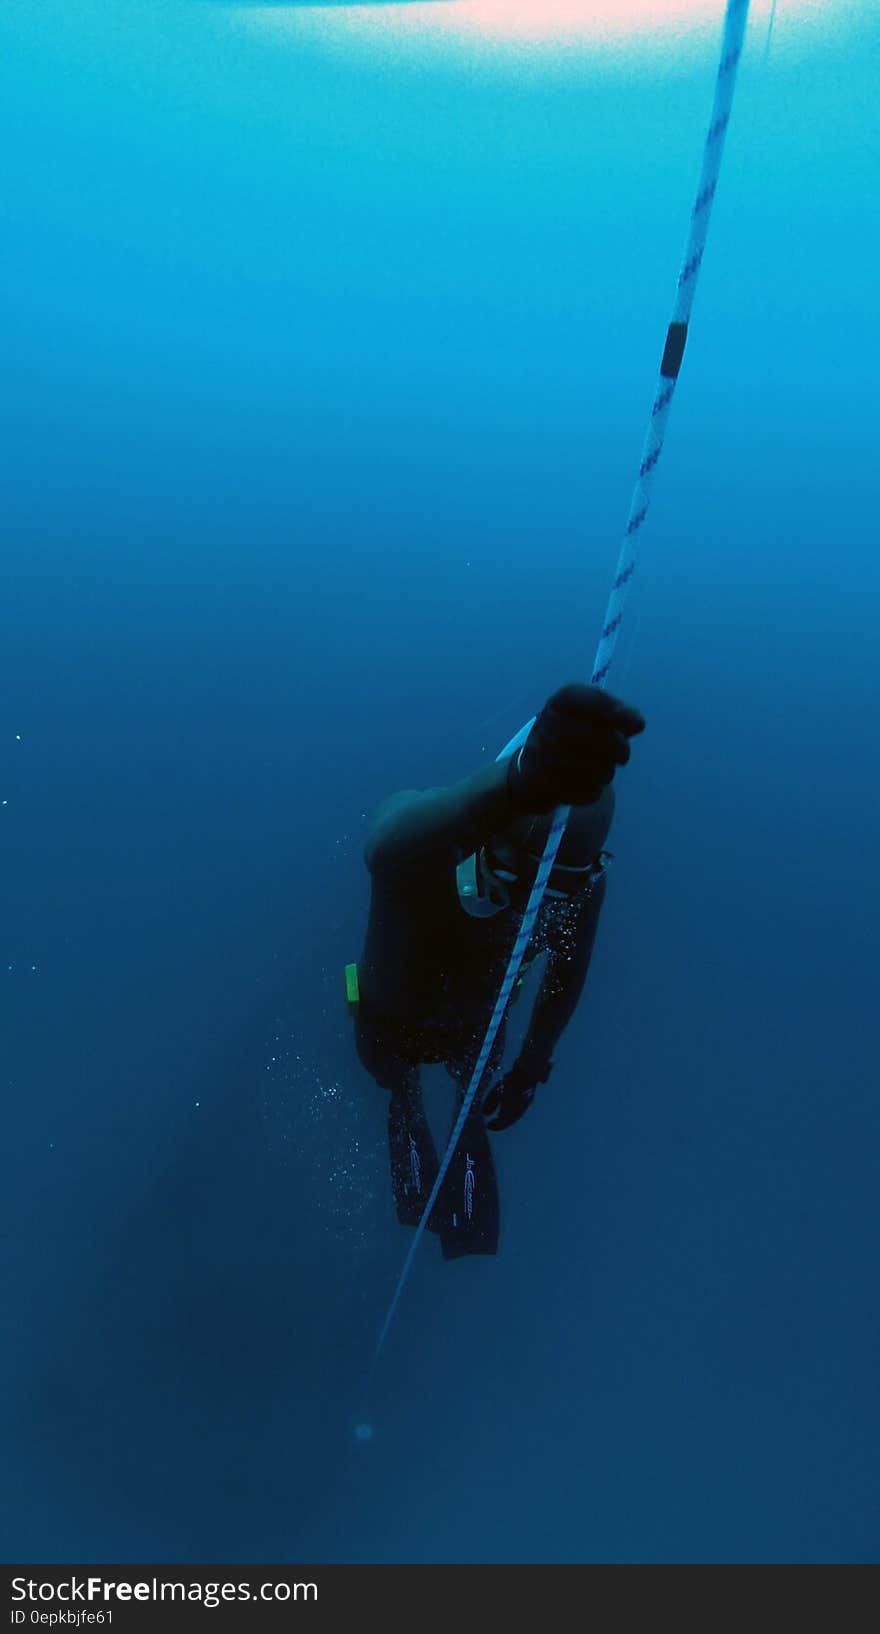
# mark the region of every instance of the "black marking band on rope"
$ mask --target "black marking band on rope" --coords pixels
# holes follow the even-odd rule
[[[626,530],[626,535],[633,535],[643,523],[647,514],[647,505],[637,513],[628,524]]]
[[[660,368],[661,376],[675,380],[679,373],[684,353],[688,330],[687,323],[674,321],[669,324],[663,356]]]
[[[660,443],[642,463],[639,472],[640,477],[644,477],[656,464],[662,451],[662,443]]]
[[[631,577],[635,569],[635,564],[632,560],[617,576],[613,582],[612,587],[612,591],[617,591],[624,586]]]

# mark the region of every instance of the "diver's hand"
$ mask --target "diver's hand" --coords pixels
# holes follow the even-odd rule
[[[521,1118],[531,1105],[539,1084],[546,1083],[552,1069],[552,1062],[546,1062],[542,1068],[516,1061],[501,1079],[489,1090],[482,1103],[482,1110],[487,1128],[496,1133],[510,1127]]]
[[[645,722],[640,713],[599,688],[574,682],[554,693],[543,707],[519,753],[511,758],[508,773],[508,789],[515,804],[523,813],[546,813],[561,805],[582,805],[594,803],[611,781],[618,766],[625,765],[630,757],[629,738],[643,731]]]

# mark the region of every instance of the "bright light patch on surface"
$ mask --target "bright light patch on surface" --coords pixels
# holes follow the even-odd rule
[[[244,27],[321,42],[329,46],[371,49],[403,60],[408,57],[426,61],[465,55],[472,60],[515,61],[520,68],[589,55],[611,62],[640,56],[681,52],[721,29],[725,8],[724,0],[427,0],[410,4],[272,5],[243,7],[236,18]],[[846,0],[778,0],[774,31],[785,50],[796,38],[800,47],[815,42],[817,31],[839,25],[860,6]],[[749,33],[763,45],[771,13],[772,0],[751,0]]]
[[[409,17],[399,15],[399,21],[407,28],[429,27],[488,40],[557,41],[580,39],[622,39],[664,28],[694,25],[719,16],[719,0],[459,0],[455,3],[406,7]]]

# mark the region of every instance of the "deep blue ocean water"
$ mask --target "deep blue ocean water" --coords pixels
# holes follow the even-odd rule
[[[614,867],[588,989],[534,1110],[495,1145],[504,1209],[500,1257],[446,1264],[424,1243],[374,1383],[369,1444],[353,1441],[365,1376],[409,1238],[392,1217],[381,1095],[355,1060],[340,971],[359,951],[369,891],[360,851],[369,811],[391,789],[453,780],[483,764],[560,683],[589,674],[654,385],[708,119],[723,4],[655,22],[649,39],[582,30],[538,42],[454,31],[447,6],[256,8],[204,0],[7,0],[0,14],[3,287],[0,914],[4,1136],[3,1558],[39,1561],[874,1561],[878,1557],[878,1150],[876,625],[877,15],[870,6],[780,0],[768,53],[768,5],[756,1],[687,354],[612,687],[644,711],[649,725],[618,785]],[[445,1127],[449,1088],[428,1070],[430,1104]]]

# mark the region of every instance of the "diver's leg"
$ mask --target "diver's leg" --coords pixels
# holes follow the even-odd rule
[[[459,1109],[470,1084],[477,1058],[483,1042],[482,1035],[476,1037],[456,1055],[445,1062],[447,1071],[457,1084]],[[475,1099],[475,1105],[479,1105],[484,1097],[493,1078],[500,1068],[504,1053],[506,1038],[506,1017],[499,1026]]]
[[[500,1229],[500,1202],[493,1156],[481,1109],[482,1096],[492,1073],[500,1062],[504,1047],[503,1028],[490,1055],[490,1064],[464,1124],[442,1186],[436,1210],[441,1219],[441,1245],[443,1257],[449,1259],[468,1254],[496,1254]],[[469,1084],[476,1054],[472,1050],[461,1059],[447,1062],[447,1069],[459,1085],[458,1111]]]
[[[443,1257],[449,1259],[468,1254],[496,1254],[498,1247],[500,1224],[499,1196],[493,1156],[479,1105],[476,1101],[465,1122],[444,1180],[436,1207]]]
[[[412,1068],[410,1081],[405,1089],[390,1095],[388,1125],[392,1188],[398,1219],[402,1224],[417,1226],[436,1178],[439,1165],[433,1138],[425,1117],[417,1069]],[[438,1230],[436,1205],[428,1224],[428,1229]]]
[[[402,1224],[417,1225],[438,1173],[438,1158],[423,1106],[418,1066],[395,1055],[386,1042],[364,1027],[356,1028],[356,1046],[363,1065],[379,1085],[389,1092],[388,1131],[392,1191],[398,1219]],[[436,1207],[428,1224],[429,1229],[437,1230]]]

